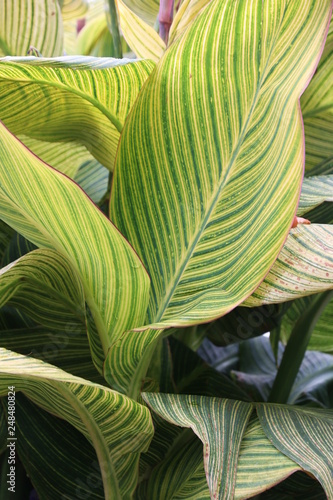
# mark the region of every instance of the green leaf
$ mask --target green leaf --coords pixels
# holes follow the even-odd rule
[[[111,199],[111,218],[137,251],[151,277],[152,283],[147,323],[169,326],[183,326],[211,320],[228,312],[252,293],[262,280],[274,262],[289,231],[295,212],[301,184],[304,151],[301,117],[298,100],[314,71],[324,42],[330,14],[330,2],[296,1],[291,5],[278,2],[267,5],[258,0],[247,2],[221,2],[214,0],[197,18],[183,36],[172,44],[141,91],[124,128],[119,145]]]
[[[90,310],[98,333],[93,332],[93,324],[89,324],[89,335],[94,363],[101,372],[105,356],[109,347],[125,330],[143,323],[147,305],[149,279],[139,259],[127,242],[110,222],[96,207],[76,184],[60,173],[50,168],[36,157],[19,142],[4,126],[0,124],[0,149],[2,161],[0,165],[1,180],[0,189],[0,215],[2,219],[35,244],[41,247],[53,249],[70,261],[72,268],[78,275],[83,285],[85,300]]]
[[[17,393],[15,402],[16,428],[16,448],[19,456],[38,494],[40,499],[57,500],[64,498],[82,498],[86,496],[94,500],[104,500],[102,479],[97,457],[94,449],[84,436],[72,426],[62,419],[57,418],[32,403],[21,394]],[[63,456],[70,457],[70,460],[65,460]]]
[[[33,402],[45,410],[67,421],[83,434],[94,447],[98,458],[102,474],[105,498],[109,500],[124,498],[132,493],[136,484],[139,453],[146,450],[153,434],[153,427],[148,409],[141,405],[107,388],[73,376],[53,366],[32,358],[26,357],[4,349],[0,349],[0,396],[6,396],[8,383],[15,386],[16,392],[22,392]]]
[[[56,169],[73,179],[79,168],[84,162],[94,160],[90,152],[81,144],[70,142],[50,142],[33,138],[23,134],[19,134],[18,139],[22,141],[32,152],[46,163]]]
[[[67,259],[60,254],[52,250],[43,249],[33,251],[0,270],[0,308],[6,304],[20,308],[28,314],[32,319],[49,328],[63,330],[68,322],[75,322],[80,326],[85,326],[85,308],[83,288],[79,278],[70,265]]]
[[[103,167],[100,163],[93,159],[81,164],[74,178],[75,182],[77,182],[86,193],[95,203],[99,203],[103,197],[106,193],[108,186],[109,173],[107,169]]]
[[[155,412],[173,424],[191,428],[204,444],[204,466],[211,496],[222,498],[233,498],[236,479],[237,462],[240,446],[245,429],[253,408],[251,404],[230,400],[195,396],[143,393],[142,397]]]
[[[32,138],[52,142],[68,142],[73,141],[75,145],[85,146],[98,161],[112,171],[120,134],[127,116],[141,88],[154,66],[151,61],[142,61],[116,60],[109,58],[94,58],[77,56],[53,59],[35,58],[6,58],[0,61],[0,118],[15,135],[23,134]]]
[[[3,267],[4,263],[5,254],[8,246],[9,245],[14,233],[13,229],[1,220],[0,223],[0,268]]]
[[[333,225],[313,225],[307,226],[301,225],[291,231],[275,263],[265,279],[252,295],[244,301],[243,305],[249,307],[281,302],[332,289],[333,285]]]
[[[62,54],[63,40],[63,26],[61,13],[59,5],[57,1],[47,0],[0,0],[0,11],[2,14],[0,20],[0,55],[26,56],[31,45],[34,47],[45,57],[58,56]]]
[[[301,195],[297,213],[298,216],[304,215],[308,211],[313,209],[317,206],[326,201],[331,202],[333,201],[333,175],[323,175],[321,176],[316,176],[306,177],[303,181]]]
[[[138,16],[142,19],[147,23],[152,26],[155,24],[158,15],[159,9],[159,0],[124,0],[124,4]]]
[[[333,354],[333,300],[331,300],[324,310],[321,316],[315,326],[309,342],[308,349],[325,352]],[[286,314],[283,316],[281,324],[281,339],[285,344],[290,336],[292,330],[299,317],[310,307],[312,302],[316,300],[317,295],[313,295],[313,296],[300,299],[293,301]]]
[[[332,439],[333,431],[333,422],[332,411],[317,409],[302,408],[283,405],[269,404],[257,404],[257,412],[262,426],[266,435],[277,449],[300,465],[304,469],[314,475],[322,485],[328,498],[333,497],[333,485],[332,481],[333,467],[332,457],[333,453]]]
[[[332,142],[333,124],[333,23],[331,22],[324,51],[316,72],[308,88],[302,97],[301,101],[304,123],[306,146],[306,151],[305,166],[307,174],[314,175],[333,173],[333,146]]]

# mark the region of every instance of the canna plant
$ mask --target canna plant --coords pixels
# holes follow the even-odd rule
[[[333,287],[333,152],[332,145],[333,61],[332,2],[328,0],[185,0],[176,5],[170,2],[119,0],[89,5],[79,0],[0,0],[2,15],[0,22],[0,279],[0,498],[7,496],[9,391],[15,392],[16,498],[25,498],[33,488],[40,499],[199,499],[294,498],[333,499],[333,339],[332,335]]]

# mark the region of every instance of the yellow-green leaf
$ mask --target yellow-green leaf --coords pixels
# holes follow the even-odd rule
[[[100,372],[109,346],[126,330],[143,323],[147,306],[149,279],[138,257],[119,232],[75,183],[57,171],[47,166],[20,143],[4,126],[0,123],[0,217],[20,233],[38,246],[55,250],[68,259],[82,281],[86,301],[93,317],[98,333],[93,332],[93,325],[89,325],[91,347],[94,361]]]
[[[26,56],[31,45],[45,57],[57,56],[62,55],[63,39],[63,26],[60,8],[57,0],[0,0],[0,55],[13,56]]]
[[[264,280],[251,296],[247,298],[242,305],[251,307],[266,304],[283,302],[333,288],[333,225],[319,225],[311,224],[310,226],[300,225],[291,231],[282,250],[272,268]]]
[[[137,479],[139,452],[146,451],[153,434],[153,427],[148,409],[132,400],[105,387],[69,374],[47,363],[0,348],[0,397],[6,396],[8,392],[8,385],[15,385],[15,392],[21,392],[37,405],[51,413],[67,421],[83,434],[94,447],[99,461],[103,480],[105,499],[109,500],[122,499],[133,494]]]
[[[73,142],[87,148],[96,159],[112,171],[119,139],[126,118],[144,82],[152,71],[154,64],[150,61],[135,61],[85,57],[80,56],[49,59],[39,58],[5,58],[0,61],[0,118],[15,135],[23,134],[38,140],[53,142]]]
[[[263,3],[258,0],[243,2],[213,0],[199,15],[183,36],[170,46],[140,93],[122,133],[116,163],[110,207],[111,218],[137,251],[150,275],[152,283],[147,323],[169,326],[183,326],[211,320],[229,311],[251,294],[267,273],[277,257],[288,233],[295,213],[302,179],[304,147],[299,98],[314,71],[323,45],[330,16],[331,2],[304,1]]]

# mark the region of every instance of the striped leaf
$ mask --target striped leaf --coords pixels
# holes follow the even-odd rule
[[[13,263],[0,270],[0,308],[7,304],[21,309],[35,321],[49,328],[63,330],[68,323],[74,323],[81,328],[85,326],[85,307],[83,287],[77,275],[73,270],[67,259],[60,254],[52,250],[43,249],[34,251],[22,257]]]
[[[87,0],[62,0],[61,11],[62,16],[65,22],[70,20],[84,17],[88,9],[88,5],[89,5]]]
[[[325,48],[316,72],[308,88],[302,97],[301,101],[304,123],[306,146],[306,153],[305,166],[307,174],[314,175],[333,173],[333,146],[332,142],[333,126],[333,23],[331,22]]]
[[[332,411],[327,410],[295,407],[285,405],[265,404],[257,404],[257,411],[260,421],[265,433],[269,439],[277,449],[300,465],[302,468],[311,473],[316,477],[323,487],[328,498],[333,498],[333,484],[332,480],[333,472],[333,445],[332,441],[333,429],[333,420]]]
[[[147,306],[149,279],[139,259],[130,246],[108,219],[103,215],[76,184],[60,173],[44,164],[20,143],[4,126],[0,124],[0,150],[2,161],[0,165],[0,217],[25,237],[38,246],[53,249],[70,261],[73,271],[77,273],[82,283],[86,302],[92,315],[95,325],[89,322],[89,335],[94,363],[101,372],[105,356],[109,348],[125,330],[143,323]]]
[[[45,57],[58,56],[62,54],[63,40],[63,26],[61,12],[58,2],[54,0],[0,0],[0,55],[13,56],[26,56],[31,45],[34,47]]]
[[[75,175],[74,179],[92,200],[95,203],[99,203],[103,197],[106,193],[108,186],[108,182],[109,174],[108,170],[101,165],[98,161],[93,159],[82,163]]]
[[[331,301],[324,310],[321,316],[316,324],[312,333],[308,347],[311,350],[315,350],[333,354],[333,301]],[[316,300],[317,296],[313,294],[313,296],[296,300],[292,302],[291,306],[283,317],[280,328],[280,337],[285,344],[289,338],[294,326],[301,315],[310,305],[313,300]]]
[[[19,458],[28,474],[40,499],[57,500],[64,498],[82,498],[86,497],[92,500],[104,500],[102,476],[94,449],[84,436],[71,425],[36,406],[21,394],[16,394],[16,447]]]
[[[173,42],[180,36],[185,32],[194,21],[202,9],[206,7],[209,4],[210,0],[184,0],[181,5],[175,16],[170,29],[169,38],[169,45]]]
[[[124,0],[124,2],[128,8],[132,11],[143,20],[151,26],[155,24],[158,15],[159,9],[159,0]]]
[[[3,267],[4,263],[4,256],[7,248],[13,236],[14,232],[12,228],[6,224],[1,220],[0,223],[0,268]]]
[[[116,0],[117,9],[118,11],[121,30],[126,41],[138,58],[146,58],[156,62],[158,62],[164,52],[166,47],[164,42],[155,30],[142,19],[121,0]]]
[[[152,280],[151,294],[147,322],[165,326],[183,326],[211,320],[229,311],[251,294],[267,273],[277,256],[288,233],[295,212],[301,184],[304,151],[301,120],[298,99],[314,71],[323,44],[330,15],[330,2],[301,1],[264,4],[260,1],[241,2],[213,0],[181,38],[171,45],[142,90],[125,125],[120,141],[113,184],[110,213],[113,221],[138,252]]]
[[[108,169],[112,170],[120,134],[127,116],[144,82],[152,70],[154,63],[147,61],[136,61],[92,58],[88,57],[65,57],[56,59],[32,58],[6,58],[0,61],[0,118],[15,135],[23,134],[35,139],[53,142],[73,142],[77,145],[83,145]]]
[[[224,399],[211,398],[200,396],[175,395],[165,394],[143,393],[142,397],[155,412],[173,424],[183,427],[190,427],[203,443],[204,449],[204,466],[210,493],[212,498],[233,498],[235,486],[238,454],[243,435],[253,408],[251,404]]]
[[[306,177],[303,181],[302,188],[297,214],[299,216],[303,215],[309,211],[313,209],[324,202],[333,202],[333,175],[323,175],[321,176],[316,176]]]
[[[37,156],[43,160],[43,161],[73,179],[79,168],[84,162],[93,160],[91,153],[82,145],[77,143],[73,144],[73,142],[65,143],[67,142],[49,142],[33,138],[23,134],[19,134],[18,138]]]
[[[95,449],[101,469],[105,499],[121,499],[132,493],[136,484],[139,453],[146,450],[153,434],[153,427],[148,409],[141,405],[115,392],[86,380],[75,377],[53,366],[35,359],[17,354],[0,348],[0,396],[6,396],[8,383],[15,386],[16,392],[21,392],[37,405],[56,416],[64,419],[72,425],[85,436]]]
[[[305,498],[308,500],[327,500],[327,497],[319,482],[317,481],[311,476],[304,472],[299,471],[292,475],[284,481],[262,495],[262,500],[290,500],[291,495],[298,496],[301,498]]]
[[[39,359],[52,364],[71,374],[84,378],[102,385],[107,385],[102,376],[98,373],[92,361],[90,349],[85,325],[81,325],[76,321],[72,321],[67,323],[62,330],[49,328],[33,321],[25,314],[11,307],[8,306],[0,310],[0,324],[1,328],[0,341],[0,346],[18,353]]]
[[[333,225],[311,225],[309,226],[299,226],[292,230],[276,262],[265,279],[250,297],[244,301],[243,305],[250,307],[273,303],[283,302],[333,288]]]

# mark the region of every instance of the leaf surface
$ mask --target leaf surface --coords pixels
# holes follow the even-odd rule
[[[0,187],[0,215],[3,220],[39,247],[53,249],[66,258],[80,278],[83,286],[85,298],[92,315],[97,331],[92,330],[94,325],[90,324],[90,339],[93,359],[100,372],[109,346],[127,329],[143,323],[146,310],[149,285],[149,279],[139,259],[127,242],[112,224],[96,207],[76,184],[60,173],[46,165],[22,145],[4,126],[0,123],[0,149],[2,161],[0,165],[1,180]]]
[[[330,2],[301,1],[264,3],[254,0],[248,2],[214,1],[202,12],[183,36],[170,46],[142,90],[125,125],[120,141],[113,184],[110,211],[112,220],[136,249],[150,275],[152,283],[147,323],[156,323],[160,326],[183,326],[211,320],[226,313],[247,297],[257,287],[274,262],[288,233],[295,212],[301,184],[304,152],[299,97],[314,71],[323,46],[330,17]]]
[[[15,135],[23,134],[38,140],[67,143],[72,141],[76,144],[85,146],[97,160],[112,171],[120,134],[127,116],[141,88],[154,66],[151,61],[116,60],[111,58],[97,58],[76,56],[49,59],[39,58],[5,58],[0,61],[0,118]]]

